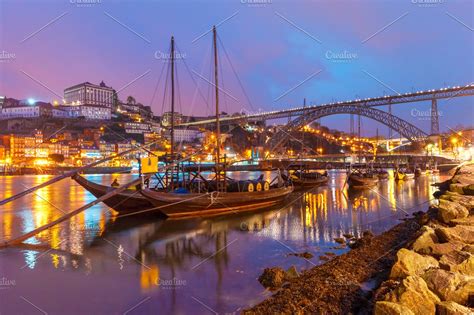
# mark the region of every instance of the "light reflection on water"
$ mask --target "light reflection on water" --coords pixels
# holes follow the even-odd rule
[[[70,308],[69,313],[122,313],[147,299],[134,310],[138,313],[147,312],[199,314],[208,312],[202,303],[217,312],[230,313],[254,304],[269,295],[256,280],[263,268],[271,266],[289,267],[294,264],[300,271],[321,263],[319,256],[328,251],[343,253],[346,249],[335,249],[334,238],[350,233],[357,236],[367,229],[379,234],[397,223],[405,216],[401,209],[411,212],[427,209],[434,189],[430,184],[443,178],[426,176],[406,182],[381,181],[376,189],[353,191],[344,186],[345,174],[333,172],[328,186],[293,193],[282,208],[236,215],[176,221],[132,217],[118,218],[106,206],[99,204],[63,223],[28,240],[28,244],[0,251],[0,277],[15,281],[15,285],[0,288],[0,310],[2,314],[32,313],[36,309],[18,297],[23,296],[48,313],[59,313]],[[0,208],[0,239],[7,239],[31,230],[96,199],[69,178],[7,205]],[[0,177],[0,200],[47,180],[49,176]],[[292,251],[309,251],[316,256],[308,261],[294,256],[286,256]],[[90,180],[110,184],[114,175],[89,175]],[[233,177],[258,177],[259,173],[242,174],[234,173]],[[124,182],[133,175],[122,175],[120,180]],[[272,174],[266,171],[265,175],[268,179]]]

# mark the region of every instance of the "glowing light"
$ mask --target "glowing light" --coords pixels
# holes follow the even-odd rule
[[[28,98],[27,101],[28,104],[30,105],[34,105],[36,101],[36,100],[32,98]]]

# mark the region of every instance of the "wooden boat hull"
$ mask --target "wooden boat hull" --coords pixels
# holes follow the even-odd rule
[[[348,183],[350,187],[357,188],[367,188],[372,187],[378,184],[379,179],[376,176],[372,177],[366,177],[355,174],[350,174],[348,179]]]
[[[325,177],[317,178],[291,178],[292,182],[295,186],[306,187],[313,187],[323,185],[327,183],[329,179],[328,177],[324,176]]]
[[[149,209],[153,208],[153,204],[140,194],[137,190],[128,189],[123,192],[112,197],[104,201],[105,204],[116,211],[122,214],[128,213],[132,213]],[[113,190],[114,188],[110,186],[101,185],[88,180],[77,174],[72,176],[72,177],[77,183],[90,192],[96,197],[98,198]]]
[[[189,193],[184,194],[178,193],[161,192],[148,189],[140,190],[141,194],[145,197],[156,207],[160,207],[159,210],[167,216],[173,218],[183,218],[187,217],[215,215],[225,213],[235,213],[245,211],[251,211],[274,206],[283,201],[293,190],[293,185],[288,187],[274,188],[267,191],[241,192],[215,192],[207,194]]]

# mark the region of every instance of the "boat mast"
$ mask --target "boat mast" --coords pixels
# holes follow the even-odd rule
[[[174,162],[174,135],[175,115],[175,109],[174,98],[175,94],[174,79],[174,65],[175,51],[174,36],[172,36],[171,39],[171,129],[170,133],[171,147],[171,158]],[[174,187],[174,171],[172,166],[171,171],[171,188],[173,191]]]
[[[217,37],[216,28],[217,27],[213,26],[213,38],[214,58],[214,62],[215,94],[215,102],[216,124],[216,177],[218,190],[220,190],[219,187],[221,178],[220,157],[220,148],[221,144],[220,133],[220,128],[219,105],[218,81],[218,72],[217,41]],[[225,174],[224,177],[225,179]]]

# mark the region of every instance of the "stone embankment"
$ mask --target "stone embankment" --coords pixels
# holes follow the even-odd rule
[[[378,315],[409,314],[474,314],[474,222],[474,164],[461,167],[451,179],[438,185],[440,190],[436,195],[439,200],[439,207],[433,207],[426,213],[417,213],[383,234],[375,236],[367,230],[360,239],[354,239],[351,235],[337,240],[342,247],[349,246],[353,249],[342,256],[325,255],[327,262],[300,273],[293,267],[286,271],[278,267],[267,268],[259,279],[262,285],[276,291],[271,297],[242,313],[246,314],[367,314],[374,313]],[[306,259],[311,257],[304,253],[296,255]]]
[[[383,282],[375,294],[375,304],[374,311],[375,315],[409,314],[438,314],[442,315],[469,314],[474,314],[474,174],[474,164],[461,167],[452,178],[446,182],[439,185],[442,190],[437,194],[439,201],[435,217],[431,219],[420,229],[418,237],[406,248],[400,249],[397,254],[396,261],[392,267],[387,281]]]

